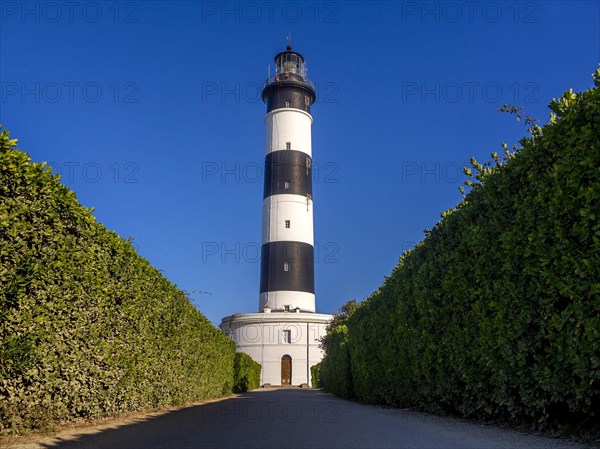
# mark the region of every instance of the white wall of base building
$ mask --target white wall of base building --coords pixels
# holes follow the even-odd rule
[[[310,368],[321,361],[324,355],[323,351],[320,347],[320,338],[324,336],[327,323],[331,320],[332,316],[327,314],[275,312],[271,313],[241,314],[224,318],[220,327],[236,344],[236,350],[247,354],[262,366],[261,375],[261,384],[281,385],[281,360],[284,355],[289,355],[292,360],[292,386],[298,386],[305,383],[312,387]],[[285,342],[285,331],[290,331],[290,342]]]

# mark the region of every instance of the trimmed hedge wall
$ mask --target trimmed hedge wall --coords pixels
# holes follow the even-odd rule
[[[92,212],[79,204],[74,193],[60,183],[59,177],[43,164],[31,163],[27,154],[15,149],[7,131],[0,133],[0,434],[14,434],[49,426],[58,421],[79,418],[96,418],[127,411],[149,409],[230,394],[233,381],[234,343],[196,310],[183,293],[138,255],[130,243],[95,221]]]
[[[233,393],[240,393],[255,389],[260,386],[261,365],[253,360],[251,357],[244,353],[236,352],[234,360],[234,372]]]
[[[322,388],[340,397],[348,399],[354,397],[350,361],[350,356],[348,348],[348,329],[346,325],[342,324],[330,328],[323,340],[323,346],[327,354],[326,361],[322,361],[319,373],[319,381]]]
[[[503,162],[494,153],[495,166],[472,163],[476,173],[471,190],[455,210],[449,211],[413,250],[405,253],[379,290],[361,304],[347,320],[347,333],[334,329],[338,336],[328,336],[327,354],[321,366],[321,382],[326,389],[342,396],[354,395],[361,401],[519,423],[534,423],[562,428],[597,425],[600,407],[600,70],[594,76],[595,87],[580,95],[570,91],[551,103],[551,120],[542,128],[533,126],[516,154],[507,152]]]

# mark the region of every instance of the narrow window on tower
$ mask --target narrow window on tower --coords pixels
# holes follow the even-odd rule
[[[309,106],[310,102],[309,96],[307,95],[305,95],[305,106]]]
[[[284,264],[284,271],[288,272],[289,270],[289,264],[290,263],[286,262]]]
[[[286,142],[286,149],[289,150],[291,149],[291,142]]]
[[[284,189],[287,190],[290,188],[290,181],[286,180],[284,183]]]
[[[285,107],[288,108],[290,107],[290,102],[288,101],[285,102]]]
[[[285,220],[285,228],[290,228],[290,220]]]

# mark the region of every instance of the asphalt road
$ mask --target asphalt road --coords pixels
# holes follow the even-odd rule
[[[177,410],[144,421],[104,430],[97,434],[77,436],[73,439],[46,443],[41,447],[110,449],[155,448],[334,448],[427,448],[461,449],[522,448],[532,449],[573,448],[581,449],[586,446],[465,421],[417,412],[369,406],[342,400],[317,390],[275,389],[255,391],[219,401]]]

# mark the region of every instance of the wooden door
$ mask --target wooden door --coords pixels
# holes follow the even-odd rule
[[[291,385],[292,373],[292,358],[288,355],[284,355],[281,360],[281,386],[287,385]]]

